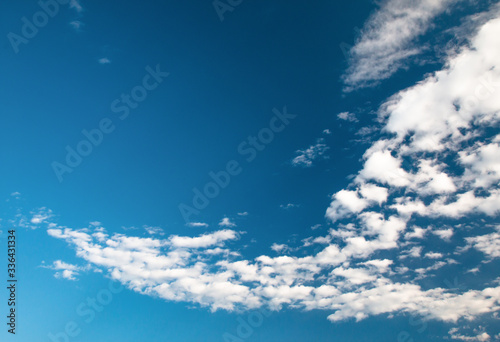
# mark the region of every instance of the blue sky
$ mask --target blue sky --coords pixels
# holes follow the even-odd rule
[[[0,92],[1,185],[0,252],[7,254],[7,230],[17,229],[17,325],[15,337],[2,328],[2,341],[333,341],[498,341],[500,300],[500,161],[500,65],[500,8],[495,1],[399,0],[344,2],[255,2],[231,0],[186,2],[163,1],[107,3],[81,0],[45,0],[2,3],[0,9],[3,35]],[[6,299],[0,306],[4,318],[8,309]],[[5,275],[7,264],[2,262],[0,272]]]

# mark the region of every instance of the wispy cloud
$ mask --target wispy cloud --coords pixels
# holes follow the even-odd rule
[[[74,20],[69,23],[71,27],[77,31],[79,33],[84,25],[84,23],[78,20]]]
[[[370,86],[376,84],[380,81],[388,78],[400,69],[405,67],[407,58],[421,54],[422,48],[414,44],[414,40],[426,32],[430,26],[433,19],[447,10],[455,1],[449,0],[388,0],[383,2],[379,10],[374,13],[365,24],[360,37],[350,52],[350,65],[343,78],[348,91],[356,88]]]
[[[330,149],[324,142],[324,138],[317,139],[316,145],[312,145],[308,148],[304,150],[300,150],[296,151],[297,156],[292,160],[292,165],[294,166],[309,167],[313,166],[314,161],[320,158],[325,158],[325,153]]]
[[[206,227],[210,226],[206,223],[202,222],[190,222],[186,224],[187,226],[192,227]]]
[[[158,227],[154,227],[145,225],[143,227],[146,231],[148,234],[153,235],[165,235],[165,233],[162,228]]]
[[[98,59],[98,63],[101,64],[110,64],[111,62],[111,60],[105,57]]]
[[[43,207],[31,212],[32,216],[30,220],[31,223],[35,225],[31,228],[35,228],[48,220],[53,217],[53,214],[51,210],[46,208],[47,207]]]
[[[42,265],[41,267],[58,271],[54,275],[55,278],[59,278],[69,280],[75,281],[77,280],[76,276],[78,276],[80,271],[87,270],[90,268],[88,267],[81,267],[71,264],[66,263],[60,260],[57,260],[53,262],[53,264],[48,266]]]
[[[83,10],[83,8],[79,0],[70,0],[69,6],[70,8],[75,10],[76,12],[81,13]]]
[[[289,203],[287,204],[281,204],[280,207],[281,209],[285,209],[286,210],[299,207],[299,205],[297,204]]]
[[[341,112],[343,113],[339,113],[337,116],[338,119],[351,122],[357,122],[359,121],[354,113],[346,112]]]
[[[451,338],[451,339],[455,340],[471,342],[487,342],[491,340],[491,336],[487,333],[486,332],[478,333],[476,331],[476,335],[472,336],[465,335],[461,334],[458,333],[459,329],[457,328],[453,328],[448,332]]]

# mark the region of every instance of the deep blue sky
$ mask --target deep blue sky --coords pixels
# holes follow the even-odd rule
[[[307,237],[327,236],[329,228],[337,229],[337,221],[324,215],[335,194],[343,189],[353,189],[353,177],[363,168],[365,151],[373,142],[386,136],[379,108],[390,96],[426,78],[427,73],[439,70],[447,63],[440,50],[452,35],[446,28],[468,26],[467,16],[492,8],[488,0],[475,5],[449,6],[450,14],[434,13],[425,30],[409,42],[423,48],[418,55],[372,85],[354,84],[355,91],[346,91],[346,73],[360,61],[345,55],[342,47],[352,46],[372,28],[366,21],[382,9],[371,1],[319,1],[312,3],[293,1],[244,1],[220,19],[211,1],[123,1],[119,3],[82,0],[61,7],[28,43],[14,48],[9,40],[9,31],[22,36],[23,16],[31,20],[41,9],[36,1],[3,2],[0,6],[0,28],[4,36],[0,54],[0,135],[2,215],[1,228],[18,227],[18,333],[14,338],[1,329],[2,340],[50,341],[48,334],[63,331],[67,321],[74,320],[82,331],[70,341],[224,341],[223,333],[235,334],[241,318],[246,319],[250,311],[212,310],[197,303],[175,302],[124,289],[88,324],[74,311],[83,302],[108,286],[111,269],[77,255],[70,242],[47,235],[50,222],[77,230],[97,221],[110,234],[167,239],[172,235],[193,236],[212,233],[225,227],[240,233],[239,240],[228,244],[247,261],[262,255],[280,255],[270,249],[273,244],[297,246]],[[353,318],[331,323],[326,319],[334,310],[306,310],[292,306],[273,313],[244,341],[396,341],[404,330],[415,340],[441,341],[455,325],[431,319],[423,330],[410,319],[411,313],[373,315],[358,322]],[[395,250],[385,250],[372,259],[394,259],[394,281],[418,283],[423,289],[448,288],[447,282],[459,282],[469,289],[483,289],[499,275],[494,262],[486,264],[476,280],[462,277],[455,281],[455,274],[474,268],[486,257],[474,249],[455,266],[454,262],[428,279],[410,279],[397,275],[396,266],[425,267],[419,260],[412,264],[397,258],[412,246],[401,242]],[[209,173],[223,171],[230,160],[236,160],[242,169],[209,205],[189,220],[206,226],[191,227],[178,210],[181,203],[192,206],[193,188],[201,189],[211,180]],[[115,129],[60,182],[53,168],[53,162],[65,163],[67,145],[74,149],[85,138],[81,131],[97,129],[102,119],[110,119]],[[274,109],[285,110],[297,116],[250,163],[238,151],[239,145],[269,125]],[[123,121],[111,108],[111,103],[142,83],[148,67],[170,73]],[[462,222],[421,217],[407,225],[410,232],[415,224],[438,230],[483,219],[491,234],[499,216],[479,211]],[[440,251],[451,259],[456,246],[464,245],[467,233],[456,232],[447,243],[432,234],[423,244],[424,253]],[[479,335],[485,329],[494,340],[496,320],[483,316],[478,324],[460,324],[465,333]],[[81,267],[74,279],[63,279],[53,264],[57,260]],[[318,253],[323,247],[314,246],[280,252],[301,257]],[[293,162],[310,147],[310,165]],[[162,235],[150,235],[144,227],[161,227]],[[48,212],[39,227],[32,217]],[[499,129],[484,135],[485,141],[492,142]],[[459,168],[450,164],[448,172],[458,176]],[[481,191],[493,190],[499,183],[495,180]],[[359,135],[361,128],[374,127],[369,134]],[[234,225],[218,224],[226,216]],[[7,305],[0,303],[2,318]],[[471,33],[457,30],[456,36]]]

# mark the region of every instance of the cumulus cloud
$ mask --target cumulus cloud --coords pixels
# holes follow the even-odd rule
[[[499,136],[485,137],[484,130],[490,126],[498,125],[500,104],[500,75],[497,68],[500,55],[500,45],[495,37],[500,30],[500,19],[493,19],[485,24],[471,42],[473,49],[466,49],[449,60],[446,67],[414,86],[396,94],[380,108],[379,116],[385,123],[383,130],[394,137],[377,140],[365,153],[363,167],[355,179],[356,190],[343,190],[334,195],[326,217],[337,219],[359,212],[375,204],[367,201],[359,191],[370,181],[394,191],[404,190],[416,195],[396,197],[390,206],[401,215],[410,217],[415,214],[422,216],[459,218],[477,212],[492,216],[500,212],[500,190],[497,186],[500,179],[497,169],[497,160],[493,155],[498,147]],[[442,155],[455,156],[456,167],[465,170],[460,176],[453,172],[453,166],[443,160]],[[489,192],[479,195],[476,190],[489,187]]]
[[[121,282],[133,290],[146,295],[158,296],[166,300],[191,302],[217,310],[251,309],[263,306],[278,310],[287,305],[311,309],[331,310],[328,320],[337,321],[353,318],[360,320],[372,315],[399,312],[411,312],[431,318],[454,322],[463,317],[471,319],[479,315],[499,310],[500,287],[468,291],[462,294],[447,292],[441,288],[426,290],[415,284],[393,282],[387,277],[391,272],[393,260],[377,259],[355,262],[359,259],[365,260],[378,251],[396,248],[399,233],[404,229],[404,223],[395,218],[385,219],[378,214],[372,213],[365,217],[362,236],[344,234],[344,248],[334,244],[329,244],[318,252],[304,257],[286,256],[271,257],[262,255],[252,260],[240,259],[238,253],[230,253],[227,243],[238,239],[237,233],[229,230],[218,231],[193,237],[173,236],[163,239],[133,237],[116,234],[104,240],[99,240],[87,229],[54,228],[47,231],[49,235],[67,242],[76,249],[77,256],[110,274],[112,278]],[[274,244],[273,249],[280,252],[289,246]],[[76,270],[73,266],[64,265],[59,267],[71,271]],[[326,280],[322,274],[326,272],[330,275]],[[426,272],[438,268],[432,265]],[[214,262],[213,257],[223,255]],[[339,233],[332,230],[331,234]]]
[[[492,258],[500,258],[500,226],[497,225],[496,232],[489,234],[479,236],[471,237],[466,238],[468,245],[473,247],[482,252],[488,256]]]

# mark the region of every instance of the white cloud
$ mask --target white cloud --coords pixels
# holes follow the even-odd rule
[[[219,226],[224,227],[236,227],[236,224],[229,219],[228,217],[225,217],[219,222]]]
[[[436,252],[429,252],[425,254],[426,259],[427,258],[434,259],[441,259],[443,256],[443,254]]]
[[[385,220],[373,213],[365,218],[365,233],[375,238],[371,241],[358,237],[345,236],[345,247],[328,245],[318,253],[304,257],[280,256],[273,258],[263,255],[252,261],[231,259],[239,256],[225,249],[225,244],[238,238],[235,231],[225,230],[193,237],[172,236],[165,240],[133,237],[116,234],[101,242],[85,230],[59,229],[48,229],[48,235],[65,240],[75,248],[77,255],[93,265],[109,272],[112,278],[143,294],[158,296],[166,300],[191,302],[217,309],[234,310],[238,307],[250,309],[266,305],[278,311],[283,305],[313,309],[329,310],[333,312],[328,318],[333,322],[350,318],[362,319],[372,315],[400,312],[409,312],[446,321],[455,321],[462,317],[471,318],[500,309],[495,303],[500,300],[500,287],[481,290],[470,290],[462,294],[449,293],[440,288],[424,291],[418,285],[394,283],[383,275],[390,272],[393,261],[376,259],[360,262],[354,267],[347,266],[357,258],[367,258],[377,250],[396,248],[397,234],[402,228],[401,222],[394,218]],[[329,280],[319,276],[327,270],[332,270]],[[218,254],[224,257],[214,264],[209,261]],[[65,266],[65,270],[74,271],[74,266]],[[275,249],[282,250],[287,247],[275,245]],[[316,287],[311,284],[320,281]]]
[[[274,243],[271,247],[272,250],[279,253],[287,251],[290,248],[287,245],[283,244],[278,244]]]
[[[365,269],[344,269],[342,266],[333,270],[332,274],[343,277],[350,283],[355,285],[359,285],[375,281],[377,277],[371,274],[370,274],[369,270]]]
[[[281,204],[280,207],[281,209],[285,209],[286,210],[296,208],[300,206],[297,204],[289,203],[287,204]]]
[[[372,153],[369,150],[365,155],[367,158],[363,168],[358,177],[359,180],[375,180],[388,185],[400,187],[407,186],[410,184],[410,175],[405,170],[401,168],[401,161],[394,157],[388,149],[384,151],[377,151]]]
[[[349,190],[350,197],[349,206],[335,195],[326,217],[338,219],[371,207],[356,194],[368,182],[378,183],[389,187],[389,193],[402,190],[416,194],[416,196],[402,196],[394,198],[390,207],[397,210],[400,215],[408,218],[415,214],[422,216],[459,218],[474,212],[494,216],[500,212],[500,189],[492,186],[498,184],[497,161],[493,155],[498,148],[495,136],[490,143],[479,140],[483,129],[500,123],[500,75],[497,68],[500,57],[500,45],[496,37],[500,30],[500,19],[493,19],[483,25],[476,37],[471,40],[472,49],[465,49],[459,54],[450,58],[445,68],[415,85],[396,94],[380,108],[379,117],[385,124],[383,130],[394,136],[376,141],[366,152],[364,166],[355,179],[356,190]],[[446,162],[441,159],[444,154],[454,156],[460,168],[465,170],[462,176],[452,175]],[[492,187],[480,196],[475,190],[487,185]],[[472,139],[476,139],[471,148],[461,148]],[[347,194],[342,189],[340,195]]]
[[[206,223],[202,222],[190,222],[186,224],[187,226],[192,227],[206,227],[210,226]]]
[[[82,28],[84,25],[84,23],[78,20],[74,20],[69,23],[70,25],[75,31],[80,32]]]
[[[489,334],[485,333],[487,332],[480,333],[474,336],[468,336],[457,333],[459,329],[457,328],[453,328],[448,332],[452,340],[468,341],[485,342],[490,341],[491,338]]]
[[[379,81],[388,78],[400,69],[405,67],[407,59],[420,53],[422,48],[414,45],[414,40],[427,31],[433,19],[453,5],[454,1],[450,0],[389,0],[382,2],[381,8],[374,13],[365,24],[360,37],[350,52],[350,66],[344,76],[344,80],[348,90],[359,87],[374,85]]]
[[[470,290],[421,287],[417,281],[457,262],[451,259],[436,260],[450,252],[438,250],[442,244],[433,244],[433,251],[423,255],[423,239],[435,235],[448,240],[461,225],[443,226],[440,219],[456,220],[470,214],[494,217],[498,214],[500,199],[499,184],[489,182],[490,189],[479,188],[471,174],[492,176],[483,169],[493,168],[491,160],[482,155],[481,147],[499,141],[483,139],[481,127],[497,127],[500,110],[500,96],[482,96],[482,101],[471,101],[483,76],[491,85],[500,84],[499,62],[500,58],[500,20],[493,20],[483,26],[472,43],[473,49],[466,49],[448,61],[447,66],[416,85],[398,93],[382,106],[379,113],[386,135],[365,152],[363,167],[349,186],[333,195],[326,216],[331,221],[337,221],[325,236],[317,236],[305,239],[300,255],[259,256],[248,261],[230,249],[229,244],[239,239],[238,232],[226,229],[193,237],[176,235],[161,239],[156,236],[146,238],[115,234],[106,238],[105,232],[86,229],[53,228],[46,230],[50,236],[66,241],[76,250],[76,255],[137,292],[169,300],[196,303],[214,310],[250,309],[265,306],[278,310],[283,307],[327,310],[332,322],[353,319],[360,320],[373,315],[407,313],[449,322],[473,319],[500,311],[500,279],[490,279],[483,287],[477,286]],[[475,248],[491,257],[498,257],[498,232],[477,236],[475,230],[466,230],[470,237],[465,240],[469,248]],[[273,244],[274,250],[283,251],[287,245]],[[416,219],[423,219],[428,228],[420,228]],[[232,223],[227,217],[221,221],[223,228]],[[447,168],[446,160],[457,163],[455,168]],[[313,252],[307,252],[312,243],[319,247]],[[468,163],[472,155],[480,163]],[[464,148],[463,144],[474,137],[474,141]],[[390,279],[395,272],[401,277]],[[393,260],[385,259],[391,255],[395,255]],[[424,264],[415,267],[417,260]]]
[[[471,246],[477,249],[490,257],[495,258],[500,258],[500,227],[499,225],[494,233],[478,236],[465,238],[470,247]]]
[[[400,258],[402,259],[408,257],[419,258],[421,255],[423,247],[419,246],[414,246],[409,250],[403,253]]]
[[[145,225],[143,227],[146,231],[148,234],[153,235],[165,235],[165,234],[162,228],[158,227],[154,227]]]
[[[329,218],[333,221],[344,217],[352,213],[358,213],[368,207],[369,202],[365,199],[360,197],[356,191],[346,190],[341,190],[334,195],[334,200],[330,206],[327,210],[326,215]]]
[[[405,235],[405,239],[409,240],[410,239],[423,239],[426,234],[428,230],[417,226],[414,226],[412,232],[407,232]]]
[[[47,222],[47,220],[53,217],[52,211],[51,210],[46,208],[47,207],[42,207],[34,211],[31,212],[32,216],[30,220],[31,223],[35,225],[36,226],[32,226],[32,228],[36,228],[41,224]]]
[[[247,216],[250,214],[247,212],[240,212],[236,214],[239,216]]]
[[[451,228],[447,229],[437,230],[432,231],[432,233],[440,237],[441,239],[449,241],[453,235],[454,233],[453,229]]]
[[[235,240],[238,236],[236,232],[231,230],[223,230],[208,234],[206,234],[196,237],[189,237],[177,236],[177,235],[170,237],[169,241],[171,245],[175,247],[188,248],[205,248],[219,245],[223,242],[229,240]]]
[[[111,60],[106,57],[102,57],[104,58],[100,58],[98,61],[99,64],[110,64],[111,62]]]
[[[317,140],[316,145],[312,145],[308,148],[304,150],[300,150],[296,151],[297,156],[292,160],[292,165],[294,166],[309,167],[313,166],[314,161],[320,158],[326,158],[325,154],[330,148],[324,144],[324,140],[325,139],[321,138]]]
[[[460,157],[463,164],[469,166],[466,175],[470,180],[473,180],[476,187],[482,187],[486,188],[500,181],[500,158],[497,157],[500,155],[500,147],[499,143],[492,143],[488,144],[478,144],[475,146],[464,151],[460,152]]]
[[[77,281],[76,276],[80,274],[78,273],[83,270],[87,270],[88,268],[81,267],[74,265],[66,263],[60,260],[55,260],[52,265],[48,266],[40,266],[42,267],[58,271],[54,274],[54,277],[59,278],[75,281],[76,279]]]
[[[327,210],[326,215],[330,220],[334,221],[358,213],[375,204],[380,205],[386,201],[388,197],[388,190],[389,189],[372,184],[364,183],[360,186],[359,192],[356,190],[342,190],[338,192],[332,197],[333,199],[330,206]]]
[[[342,112],[337,115],[338,119],[340,119],[346,121],[353,122],[357,122],[359,121],[354,113],[346,112]]]
[[[362,184],[360,188],[360,193],[362,197],[370,201],[378,203],[380,205],[387,201],[388,195],[388,189],[383,187],[380,187],[376,185],[366,183],[368,184]]]

